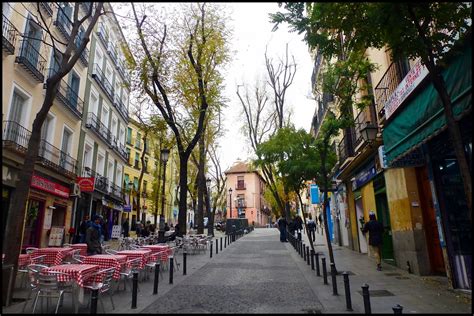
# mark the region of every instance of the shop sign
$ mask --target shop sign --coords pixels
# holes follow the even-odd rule
[[[357,174],[354,181],[353,182],[353,190],[354,190],[363,185],[369,181],[377,175],[376,169],[374,163],[372,163],[365,169]]]
[[[94,190],[95,178],[93,177],[77,177],[77,178],[76,182],[79,184],[81,191],[82,192],[93,192]]]
[[[31,182],[31,187],[60,196],[65,198],[69,198],[70,190],[66,187],[48,180],[42,177],[33,174]]]
[[[63,239],[64,235],[65,228],[64,227],[54,226],[56,227],[51,227],[50,232],[48,246],[53,246],[60,247],[62,244]]]
[[[44,220],[43,229],[47,230],[51,228],[52,221],[53,209],[52,209],[48,207],[45,211]]]
[[[408,73],[392,94],[384,106],[386,121],[394,113],[403,102],[407,98],[429,73],[426,67],[422,64],[420,59],[410,70]]]
[[[378,149],[378,157],[380,164],[380,165],[382,169],[386,169],[387,167],[387,162],[386,155],[384,150],[384,146],[382,144]]]
[[[124,205],[123,207],[123,211],[126,212],[131,212],[131,205]]]
[[[314,204],[318,204],[320,203],[319,194],[319,188],[316,184],[312,184],[310,185],[310,189],[311,203]]]

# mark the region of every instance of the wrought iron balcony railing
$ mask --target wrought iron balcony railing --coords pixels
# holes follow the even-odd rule
[[[60,7],[59,6],[57,13],[57,17],[55,21],[54,22],[54,26],[55,24],[62,35],[63,35],[65,39],[69,41],[71,36],[72,26],[72,22],[69,17],[65,14],[64,10]]]
[[[353,145],[354,145],[354,149],[355,149],[363,143],[364,143],[364,139],[361,132],[365,127],[370,126],[375,126],[376,128],[377,124],[376,119],[371,116],[370,112],[370,108],[366,108],[368,109],[363,110],[359,113],[355,119],[355,126],[354,130],[355,134],[354,137],[355,141]]]
[[[405,70],[400,67],[400,64],[396,62],[392,62],[384,74],[375,88],[374,93],[376,105],[376,110],[380,118],[384,117],[385,113],[384,108],[385,103],[387,102],[392,94],[403,79],[406,74]]]
[[[337,147],[338,147],[339,162],[341,165],[349,158],[354,156],[354,140],[355,142],[354,132],[351,128],[349,133],[345,133],[344,137],[342,138]]]
[[[124,120],[128,122],[129,117],[128,113],[128,109],[126,107],[123,103],[121,99],[121,98],[116,95],[115,95],[113,104],[117,109],[119,113],[122,117]]]
[[[106,125],[101,122],[93,112],[89,112],[87,115],[86,128],[89,128],[107,144],[111,147],[113,147],[110,136],[111,135],[109,130]]]
[[[109,81],[104,74],[98,64],[94,64],[92,75],[92,78],[94,78],[105,93],[107,95],[111,102],[114,102],[114,90],[111,83]]]
[[[51,17],[53,15],[53,11],[52,4],[49,2],[41,2],[39,3],[41,8]]]
[[[114,63],[117,64],[117,52],[115,48],[115,46],[112,42],[108,42],[107,51]]]
[[[128,152],[126,151],[126,147],[120,143],[120,142],[114,135],[110,134],[110,141],[112,149],[125,161],[123,162],[128,162]]]
[[[14,54],[15,51],[15,47],[18,33],[19,33],[12,23],[3,15],[2,16],[2,47],[6,53],[7,52],[10,55]]]
[[[115,184],[111,183],[110,184],[110,195],[115,198],[122,201],[124,200],[124,195],[123,191],[121,187]]]
[[[88,177],[94,177],[94,189],[103,193],[108,194],[108,192],[109,182],[107,178],[98,173],[92,169],[84,166],[83,171],[83,176]]]
[[[97,34],[99,38],[99,39],[103,44],[106,49],[108,46],[109,38],[105,28],[105,26],[103,22],[100,22],[98,25]]]
[[[84,66],[88,66],[89,58],[89,51],[87,47],[85,47],[80,56],[80,60],[81,62]]]
[[[130,84],[130,77],[129,73],[125,70],[125,66],[124,66],[122,61],[119,58],[116,64],[116,68],[121,76],[123,81],[124,81],[128,84]]]
[[[19,64],[29,73],[33,76],[33,78],[40,82],[44,82],[44,72],[46,63],[46,59],[40,54],[39,49],[41,42],[40,40],[34,40],[25,38],[21,40],[21,47],[18,55],[14,61]]]
[[[76,167],[77,161],[68,154],[43,139],[40,142],[38,156],[38,162],[54,170],[64,174],[69,177],[74,178],[76,174]],[[3,130],[2,139],[4,148],[10,149],[22,154],[26,154],[29,140],[31,136],[31,132],[20,124],[14,121],[3,121]]]
[[[61,80],[56,96],[56,100],[60,101],[64,106],[80,119],[82,119],[84,101],[79,97],[77,92],[69,86],[65,80]],[[54,69],[50,69],[49,73],[49,77],[54,74]]]

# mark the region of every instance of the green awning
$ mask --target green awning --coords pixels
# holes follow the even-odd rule
[[[383,135],[384,147],[388,166],[397,159],[402,157],[421,144],[432,135],[436,134],[439,131],[446,125],[446,121],[441,100],[431,82],[404,106],[384,128]],[[471,109],[472,95],[472,49],[469,41],[461,55],[456,57],[448,68],[443,71],[443,77],[447,85],[447,89],[451,96],[454,116],[458,117]]]

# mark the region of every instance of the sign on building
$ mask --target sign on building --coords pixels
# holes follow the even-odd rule
[[[310,189],[311,203],[314,204],[319,204],[320,202],[319,192],[319,188],[316,184],[312,184],[310,185]]]
[[[113,225],[112,230],[111,238],[119,238],[121,234],[121,225]]]
[[[48,246],[54,246],[59,247],[62,245],[62,241],[64,236],[64,227],[54,226],[55,227],[51,227]]]

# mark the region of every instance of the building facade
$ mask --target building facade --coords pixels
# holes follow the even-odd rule
[[[247,218],[249,225],[253,225],[257,227],[263,227],[272,222],[272,218],[271,211],[265,200],[263,195],[265,190],[265,182],[257,171],[251,169],[248,163],[238,161],[225,172],[227,192],[229,196],[227,198],[228,211],[226,213],[226,218]]]

